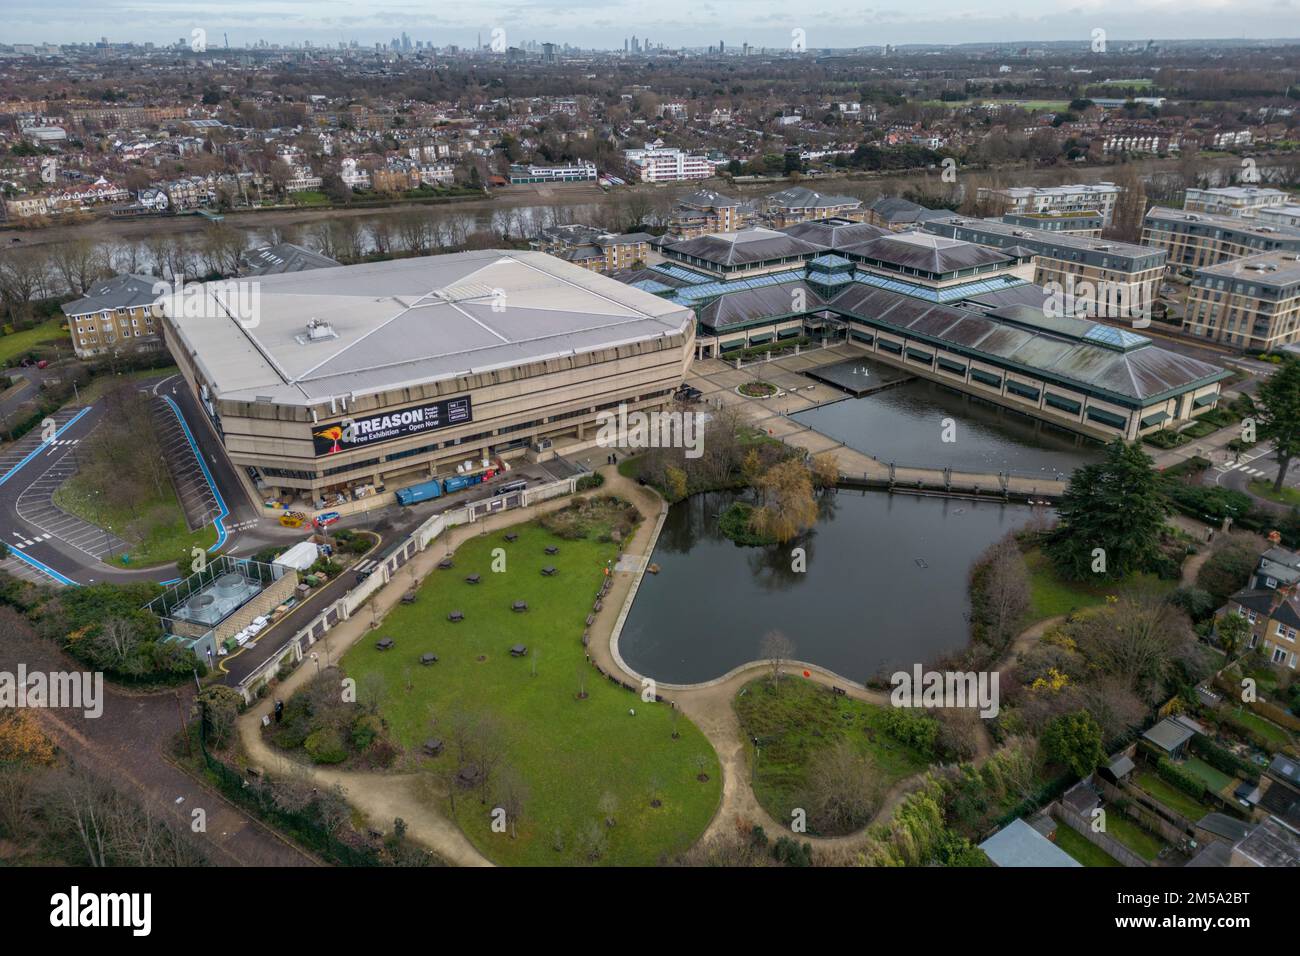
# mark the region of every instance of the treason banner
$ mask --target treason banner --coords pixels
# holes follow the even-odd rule
[[[471,399],[468,395],[405,409],[362,417],[350,418],[321,426],[313,432],[314,450],[317,456],[330,455],[472,421]]]

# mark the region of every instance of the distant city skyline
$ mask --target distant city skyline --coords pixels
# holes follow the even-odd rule
[[[206,31],[209,46],[249,47],[259,42],[329,46],[356,41],[367,48],[402,35],[437,47],[487,45],[494,29],[503,29],[508,46],[531,41],[619,51],[633,34],[671,48],[708,46],[788,48],[794,29],[802,30],[808,49],[912,44],[1088,42],[1096,29],[1104,30],[1109,41],[1271,38],[1300,35],[1300,0],[1181,0],[1081,0],[1064,9],[1044,10],[1037,0],[1009,0],[992,13],[965,0],[925,0],[889,10],[860,5],[816,4],[797,10],[778,0],[663,0],[650,10],[629,0],[550,2],[546,0],[484,0],[460,9],[436,8],[427,0],[216,0],[210,3],[182,3],[177,0],[58,0],[54,17],[49,2],[5,0],[6,20],[0,43],[91,43],[105,36],[112,42],[171,44],[200,28]]]

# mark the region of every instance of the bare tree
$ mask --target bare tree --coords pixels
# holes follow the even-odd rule
[[[502,764],[497,771],[494,789],[497,806],[504,810],[511,838],[517,838],[518,821],[522,817],[529,798],[529,790],[523,777],[517,769],[509,764]]]
[[[760,657],[768,662],[772,682],[774,686],[779,684],[785,666],[795,653],[795,644],[789,637],[779,630],[771,630],[765,634],[760,643]]]
[[[883,798],[883,787],[880,774],[871,759],[858,751],[848,740],[840,740],[832,746],[819,750],[812,759],[808,770],[809,819],[821,833],[842,834],[866,826],[879,809]]]

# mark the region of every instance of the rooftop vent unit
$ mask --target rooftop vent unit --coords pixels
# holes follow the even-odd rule
[[[308,321],[304,332],[295,335],[295,340],[300,344],[306,344],[312,342],[338,338],[338,334],[329,323],[313,318]]]

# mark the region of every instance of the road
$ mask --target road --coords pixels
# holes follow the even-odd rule
[[[200,808],[206,817],[206,828],[199,836],[214,864],[229,866],[314,866],[319,862],[197,781],[167,758],[183,714],[188,716],[195,690],[191,683],[175,690],[149,694],[127,694],[105,685],[102,715],[89,719],[81,710],[41,709],[34,711],[44,728],[70,757],[101,772],[161,813],[192,830],[193,811]],[[15,615],[0,647],[0,671],[15,673],[22,662],[30,673],[78,672],[81,668],[49,642],[38,637]]]
[[[103,402],[79,408],[69,406],[50,416],[56,430],[49,436],[35,429],[0,453],[0,537],[11,549],[12,557],[5,562],[5,569],[30,580],[66,585],[172,579],[177,576],[174,566],[140,569],[119,568],[101,560],[121,551],[122,543],[103,530],[62,513],[50,504],[50,494],[73,469],[72,454],[102,420]],[[291,542],[301,537],[267,521],[249,499],[197,404],[177,376],[142,382],[141,388],[171,398],[182,415],[227,513],[221,518],[223,550],[255,550],[277,541]]]

